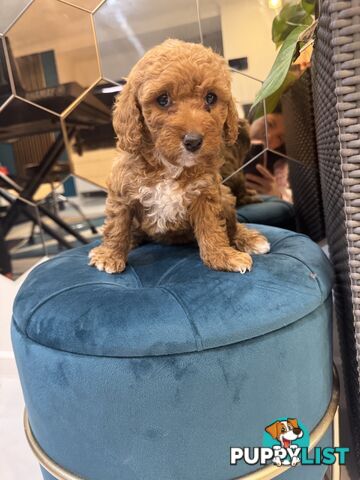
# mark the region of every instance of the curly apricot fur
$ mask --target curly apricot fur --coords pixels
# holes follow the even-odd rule
[[[264,253],[270,249],[267,240],[257,232],[237,223],[235,211],[235,198],[228,187],[221,185],[220,169],[223,163],[223,148],[236,142],[238,131],[238,117],[231,91],[230,75],[225,60],[210,49],[198,44],[187,43],[177,40],[169,40],[147,52],[131,71],[126,85],[118,97],[114,108],[113,123],[118,140],[119,156],[114,163],[108,183],[109,190],[107,200],[103,244],[90,251],[90,264],[109,273],[120,272],[125,268],[128,251],[144,239],[167,243],[183,243],[197,239],[201,257],[206,265],[217,270],[244,272],[251,269],[252,262],[249,252]],[[190,152],[184,147],[183,138],[188,133],[195,133],[202,136],[202,146],[195,152]],[[171,98],[170,105],[165,108],[157,104],[157,97],[165,93]],[[208,92],[216,93],[217,100],[214,105],[206,105],[205,98]]]

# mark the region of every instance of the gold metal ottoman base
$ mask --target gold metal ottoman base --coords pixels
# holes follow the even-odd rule
[[[336,372],[334,370],[334,375],[332,395],[329,405],[323,417],[310,434],[310,440],[309,451],[311,451],[319,442],[325,434],[330,426],[333,425],[333,447],[339,447],[339,380]],[[46,454],[37,441],[32,432],[27,412],[25,409],[24,416],[24,427],[26,436],[29,444],[34,454],[41,465],[54,477],[58,480],[86,480],[76,475],[65,469],[58,464]],[[279,467],[275,465],[268,465],[264,467],[244,476],[238,477],[233,480],[266,480],[276,478],[290,468],[290,466]],[[340,480],[340,467],[337,462],[331,468],[331,480]]]

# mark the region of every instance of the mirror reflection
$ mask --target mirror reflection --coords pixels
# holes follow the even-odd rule
[[[90,14],[64,3],[51,0],[35,0],[25,12],[10,29],[6,36],[10,60],[12,65],[17,94],[31,101],[56,112],[61,113],[79,97],[84,90],[99,78],[99,68]]]
[[[48,132],[54,132],[60,130],[60,120],[58,116],[37,107],[18,98],[14,98],[3,109],[0,116],[0,142],[16,143],[19,138],[32,135],[37,135]]]
[[[3,231],[0,235],[1,256],[0,261],[1,274],[15,280],[43,258],[44,256],[51,257],[66,249],[85,244],[100,237],[104,216],[106,192],[97,185],[73,175],[69,175],[60,182],[53,184],[50,192],[43,198],[33,203],[16,195],[14,190],[5,189],[3,179],[0,175],[0,211],[6,211],[16,199],[21,210],[16,223],[4,238]]]
[[[0,33],[3,34],[26,7],[30,4],[32,0],[11,0],[11,3],[7,0],[0,0],[0,13],[1,11],[0,20]]]
[[[55,230],[60,238],[47,234],[45,239],[47,247],[48,255],[51,256],[64,249],[85,244],[99,237],[103,220],[103,215],[105,204],[106,193],[104,189],[89,181],[72,174],[66,177],[63,181],[57,184],[46,197],[38,201],[37,204],[41,215],[45,208],[53,213],[53,217],[42,216],[45,222]],[[61,222],[57,221],[59,218]]]
[[[103,209],[106,182],[116,151],[111,116],[115,96],[119,94],[134,63],[149,49],[169,37],[203,43],[225,57],[231,71],[232,89],[240,119],[238,140],[235,146],[226,150],[222,176],[237,198],[240,217],[247,221],[260,204],[267,203],[269,218],[261,221],[273,224],[278,207],[282,201],[297,219],[299,229],[315,231],[305,220],[304,210],[309,211],[309,198],[316,211],[320,211],[321,203],[315,143],[305,131],[300,146],[297,122],[301,118],[301,126],[310,126],[311,110],[310,94],[311,82],[309,68],[312,54],[308,52],[291,68],[301,84],[286,92],[278,103],[269,111],[258,112],[250,110],[254,100],[276,57],[277,51],[272,39],[272,22],[279,9],[271,8],[266,0],[190,0],[167,3],[162,0],[148,1],[92,0],[34,0],[31,5],[6,32],[0,43],[0,170],[21,189],[27,188],[26,194],[30,201],[39,202],[40,214],[53,244],[58,248],[66,248],[82,242],[82,233],[74,237],[70,232],[76,224],[88,225],[77,209],[57,195],[68,198],[68,185],[73,184],[75,203],[82,208],[85,199],[90,202],[85,208],[85,216],[93,217],[90,198]],[[14,1],[4,9],[0,21],[0,30],[4,31],[29,2]],[[18,97],[3,105],[12,94],[4,54],[5,44]],[[8,216],[9,206],[3,206],[5,236],[13,235],[13,219]],[[63,118],[67,144],[66,150],[61,128],[60,113]],[[304,115],[304,103],[309,107],[305,118],[299,116],[299,108]],[[77,174],[64,187],[69,173]],[[2,187],[11,192],[11,185],[2,183]],[[90,21],[92,14],[95,27],[96,38]],[[278,225],[295,228],[293,218],[290,224]],[[304,202],[304,188],[310,193]],[[68,231],[62,227],[69,222]]]
[[[45,233],[52,234],[53,229],[39,216],[53,218],[52,213],[47,211],[47,207],[39,206],[39,210],[34,211],[31,207],[40,199],[48,195],[69,173],[70,169],[59,117],[36,106],[14,97],[5,107],[0,115],[0,195],[1,199],[0,210],[0,234],[3,240],[9,241],[17,239],[6,248],[18,250],[19,245],[28,235],[29,226],[21,227],[24,222],[40,225]],[[14,272],[20,274],[22,267]],[[29,265],[24,261],[23,266]]]
[[[70,153],[74,173],[91,181],[103,187],[106,187],[106,180],[110,172],[111,166],[116,154],[115,142],[116,144],[115,134],[112,125],[112,108],[116,94],[121,91],[122,85],[118,85],[104,81],[101,81],[89,92],[75,109],[66,118],[66,124],[68,128],[75,126],[76,132],[70,144]]]
[[[6,60],[5,53],[5,47],[3,38],[0,38],[0,109],[6,100],[10,97],[12,93],[11,88],[9,76]]]
[[[41,226],[41,222],[39,210],[35,204],[17,195],[14,191],[4,190],[2,179],[0,176],[0,212],[4,211],[16,202],[21,211],[17,222],[5,238],[2,230],[0,230],[0,275],[4,275],[11,280],[16,280],[22,275],[44,258],[47,254],[44,234]]]
[[[64,0],[71,5],[77,6],[87,10],[87,11],[92,12],[96,7],[102,3],[102,0]]]
[[[200,34],[195,0],[177,0],[170,3],[160,0],[150,2],[143,0],[132,1],[110,0],[101,6],[94,16],[103,74],[106,77],[115,81],[127,76],[133,65],[142,57],[144,53],[152,47],[171,37],[193,42],[200,42]],[[213,39],[218,39],[218,23],[211,19],[204,22],[203,34],[211,44],[211,36],[215,34]]]

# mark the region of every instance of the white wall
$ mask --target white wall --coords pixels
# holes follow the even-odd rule
[[[223,0],[221,3],[221,18],[224,52],[225,58],[229,59],[243,57],[248,57],[248,69],[243,72],[262,80],[265,79],[276,57],[276,50],[271,38],[271,28],[273,19],[275,15],[275,11],[269,8],[267,0]],[[253,80],[247,79],[238,74],[233,73],[233,92],[239,106],[246,103],[252,103],[261,84]]]

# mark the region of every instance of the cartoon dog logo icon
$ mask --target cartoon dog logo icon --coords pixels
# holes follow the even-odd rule
[[[292,446],[294,441],[303,437],[304,432],[299,426],[297,419],[292,418],[288,418],[282,421],[278,420],[273,423],[265,428],[265,431],[270,434],[273,439],[277,440],[280,444],[280,446],[275,446],[274,449],[278,449],[282,448],[286,449],[293,449],[296,445]],[[275,456],[273,461],[277,466],[286,465],[290,465],[295,466],[301,461],[297,456],[292,456],[291,461],[287,458],[283,460],[276,456]]]

